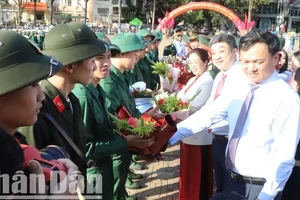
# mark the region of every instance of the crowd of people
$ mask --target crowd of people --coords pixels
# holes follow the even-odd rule
[[[59,195],[67,195],[80,199],[87,195],[93,199],[116,200],[127,200],[135,198],[128,196],[127,189],[137,189],[141,186],[139,181],[143,176],[134,171],[144,167],[136,161],[144,159],[159,159],[160,152],[146,157],[141,155],[138,149],[150,147],[156,141],[155,137],[143,138],[137,135],[123,135],[113,122],[111,115],[115,115],[122,106],[132,117],[152,119],[158,122],[166,116],[158,112],[159,107],[149,108],[146,113],[139,110],[130,91],[133,84],[142,81],[150,91],[175,92],[180,99],[190,103],[188,118],[182,121],[177,120],[177,130],[169,140],[170,146],[180,141],[180,170],[178,199],[183,200],[234,199],[287,200],[298,200],[297,183],[300,176],[300,152],[297,148],[300,135],[300,87],[300,51],[293,54],[292,58],[293,66],[288,66],[288,54],[281,45],[280,36],[267,31],[254,30],[241,37],[235,32],[221,33],[211,38],[191,30],[175,29],[173,42],[164,48],[163,56],[177,56],[186,62],[192,75],[177,91],[164,90],[160,76],[153,73],[152,65],[160,61],[158,48],[163,38],[162,32],[141,29],[134,33],[129,32],[116,34],[111,41],[104,33],[96,33],[82,23],[72,22],[58,25],[46,32],[32,33],[0,30],[0,145],[1,151],[0,176],[8,174],[12,181],[21,170],[29,177],[33,174],[41,175],[46,173],[48,165],[25,152],[27,145],[32,146],[41,151],[50,147],[66,153],[61,157],[55,157],[55,166],[63,166],[66,177],[55,183],[55,188],[60,188],[70,182],[70,177],[75,178],[78,187],[63,191]],[[48,183],[44,180],[38,180],[15,191],[12,186],[8,192],[0,188],[0,196],[13,199],[21,195],[57,195],[56,191],[46,187]],[[41,188],[41,193],[31,192],[33,187]],[[213,190],[215,184],[216,190],[215,196]],[[101,174],[101,179],[94,178]]]

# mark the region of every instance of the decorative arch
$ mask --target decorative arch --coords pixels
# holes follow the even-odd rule
[[[175,9],[169,13],[166,13],[166,15],[164,19],[160,21],[160,23],[157,29],[161,29],[166,27],[169,23],[170,21],[175,19],[178,16],[189,11],[194,10],[209,10],[217,12],[224,15],[232,21],[240,32],[244,32],[245,30],[245,23],[241,21],[241,19],[231,10],[226,7],[216,3],[210,2],[192,2],[183,5]]]

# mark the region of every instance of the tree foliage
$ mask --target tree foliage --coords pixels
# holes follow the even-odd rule
[[[248,13],[249,1],[251,0],[156,0],[156,6],[155,23],[158,24],[157,19],[165,16],[166,11],[170,12],[176,8],[184,4],[191,2],[214,2],[229,8],[239,16],[243,21],[244,17],[244,13]],[[185,13],[179,16],[175,20],[176,24],[182,21],[193,26],[197,26],[205,24],[210,30],[214,26],[224,27],[225,28],[231,26],[231,22],[225,17],[221,14],[217,13],[213,11],[201,11],[193,11]],[[140,18],[145,24],[147,20],[146,17],[152,10],[152,0],[137,0],[135,5],[133,5],[131,0],[126,0],[128,7],[122,8],[122,16],[125,22],[128,22],[135,17]],[[256,12],[258,7],[269,3],[273,0],[253,0],[252,11],[253,16]]]
[[[151,13],[150,12],[152,9],[153,8],[147,5],[146,6],[142,5],[145,3],[141,0],[137,0],[136,3],[136,5],[133,5],[131,0],[126,0],[127,6],[122,8],[122,22],[128,22],[135,18],[138,18],[145,23],[146,23],[147,19],[146,20],[147,13]]]

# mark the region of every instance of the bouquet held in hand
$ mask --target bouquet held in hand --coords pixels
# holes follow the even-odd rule
[[[166,93],[164,93],[162,94],[156,95],[153,102],[154,106],[158,106],[159,108],[159,112],[163,114],[170,114],[174,116],[178,119],[183,120],[189,117],[189,108],[190,104],[189,102],[185,102],[180,99],[178,99],[176,94],[174,93],[170,95]]]
[[[110,114],[114,124],[115,124],[122,134],[126,135],[131,134],[133,134],[141,136],[142,138],[146,138],[151,136],[151,132],[152,134],[155,130],[155,122],[151,121],[151,119],[145,120],[142,118],[135,118],[131,117],[127,119],[120,119],[115,116]]]
[[[169,64],[165,61],[161,61],[163,62],[157,62],[153,65],[151,66],[153,69],[152,73],[157,74],[160,76],[160,80],[163,91],[174,92],[174,91],[178,91],[178,86],[177,81],[179,74],[179,70],[175,68],[172,67],[172,64]]]

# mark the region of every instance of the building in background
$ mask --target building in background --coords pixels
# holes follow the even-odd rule
[[[87,8],[85,8],[85,0],[54,0],[53,5],[53,20],[54,24],[66,20],[75,20],[84,21],[85,9],[87,9],[87,24],[91,26],[107,26],[114,23],[118,21],[119,7],[118,8],[119,0],[88,0],[87,4]],[[11,24],[18,25],[18,20],[19,10],[22,12],[20,21],[24,24],[32,24],[34,20],[34,0],[0,0],[0,24]],[[50,12],[51,8],[50,4],[51,0],[37,0],[36,5],[36,20],[37,24],[42,24],[49,25],[50,19]],[[122,7],[127,6],[126,0],[122,0]],[[136,0],[132,0],[132,3],[135,4]]]
[[[273,30],[277,30],[278,31],[281,24],[284,24],[287,29],[292,29],[290,28],[296,29],[299,27],[300,23],[300,0],[273,0],[272,2],[267,5],[260,6],[257,11],[257,12],[253,18],[255,20],[256,24],[256,28]]]

